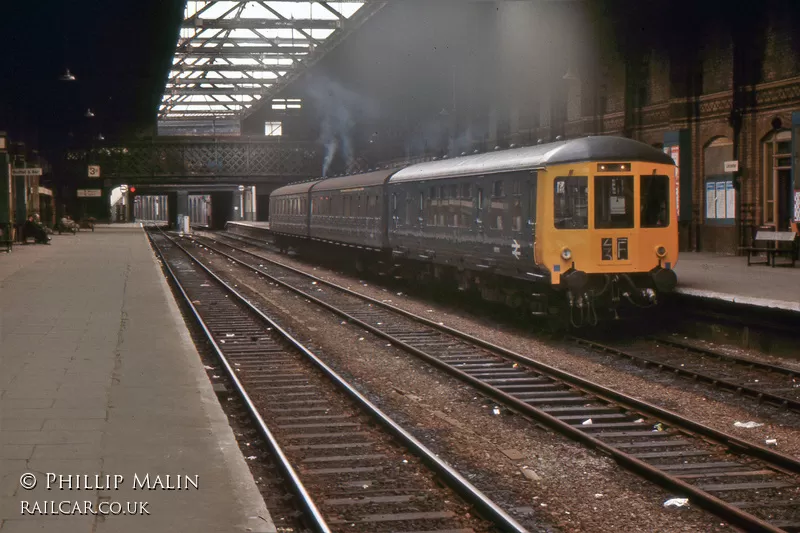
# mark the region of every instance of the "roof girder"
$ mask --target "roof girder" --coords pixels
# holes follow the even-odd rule
[[[324,0],[209,0],[202,2],[187,0],[185,15],[175,54],[158,112],[159,119],[192,115],[205,116],[244,117],[258,108],[336,45],[347,35],[385,5],[386,0],[335,0],[340,4],[360,4],[360,7],[337,10]],[[206,96],[208,101],[188,101],[192,96]],[[246,64],[236,64],[235,59],[252,59]],[[177,106],[193,107],[191,111],[174,109]],[[236,101],[236,97],[253,96],[246,101]],[[287,9],[288,3],[306,6]],[[327,30],[322,38],[315,30]],[[277,59],[286,64],[272,64]],[[197,10],[189,16],[190,7]],[[261,73],[273,73],[268,78]],[[238,72],[238,77],[228,77]]]

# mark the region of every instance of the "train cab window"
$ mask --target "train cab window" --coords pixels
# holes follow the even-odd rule
[[[595,176],[594,185],[595,228],[601,229],[618,228],[634,228],[633,176]]]
[[[662,175],[642,175],[640,183],[640,225],[642,228],[665,227],[670,225],[669,214],[670,210],[669,203],[670,194],[669,187],[669,177]]]
[[[588,229],[588,178],[584,176],[557,177],[554,181],[554,225],[556,229]]]

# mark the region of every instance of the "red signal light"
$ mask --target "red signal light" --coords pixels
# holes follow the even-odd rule
[[[130,187],[129,191],[132,193],[135,193],[136,189],[135,187]]]

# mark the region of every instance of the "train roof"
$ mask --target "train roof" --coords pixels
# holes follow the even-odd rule
[[[290,184],[274,190],[270,195],[271,197],[300,194],[307,194],[310,188],[322,180],[317,179],[299,183]]]
[[[384,169],[376,171],[321,180],[313,189],[313,192],[336,190],[380,185],[384,183],[388,177],[396,171],[396,169]]]
[[[496,173],[541,168],[551,165],[583,161],[643,161],[664,164],[674,164],[673,160],[660,150],[638,141],[622,137],[606,136],[595,136],[562,141],[528,147],[492,152],[437,161],[433,161],[412,165],[399,171],[391,177],[390,183]]]

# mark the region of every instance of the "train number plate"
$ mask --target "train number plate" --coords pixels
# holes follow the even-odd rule
[[[601,238],[602,252],[602,260],[605,261],[609,260],[613,260],[613,238]]]

